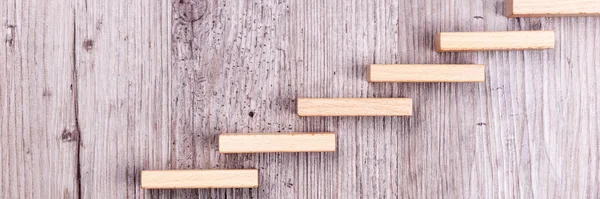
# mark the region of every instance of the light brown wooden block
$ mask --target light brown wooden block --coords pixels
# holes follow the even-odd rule
[[[408,116],[412,115],[412,99],[404,98],[299,98],[297,102],[297,111],[299,116]]]
[[[573,16],[600,16],[600,0],[507,0],[507,17],[550,17]]]
[[[254,169],[242,169],[238,170],[152,170],[142,171],[141,178],[141,187],[144,189],[180,189],[203,188],[253,188],[258,187],[258,170]]]
[[[271,134],[223,134],[219,136],[219,153],[257,153],[280,152],[331,152],[336,150],[336,135],[333,133],[291,133],[287,134],[279,133],[275,133]]]
[[[436,37],[436,50],[439,52],[474,51],[505,50],[529,50],[554,48],[555,43],[554,32],[552,31],[508,31],[506,32],[445,32],[439,33]]]
[[[388,65],[372,64],[369,68],[368,80],[371,82],[480,82],[485,81],[485,70],[484,65],[449,65],[451,64],[439,65],[432,64],[426,65]]]

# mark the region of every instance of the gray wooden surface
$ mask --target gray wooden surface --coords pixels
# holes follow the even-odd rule
[[[374,0],[290,1],[280,0],[250,1],[148,1],[58,0],[54,1],[4,0],[0,2],[3,45],[0,49],[0,198],[376,198],[600,198],[600,17],[509,19],[504,16],[504,0]],[[217,150],[218,133],[287,132],[293,131],[332,131],[338,134],[338,153],[316,153],[220,155]],[[433,34],[442,31],[501,31],[506,30],[556,30],[556,49],[541,51],[439,53],[433,52]],[[260,168],[260,187],[255,189],[158,190],[140,190],[139,171],[147,169],[207,169],[212,168]],[[296,97],[414,97],[414,117],[344,117],[302,118],[295,115]],[[366,67],[372,63],[427,63],[486,64],[486,83],[366,83]]]

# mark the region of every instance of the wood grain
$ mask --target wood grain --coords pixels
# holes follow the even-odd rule
[[[600,61],[600,18],[588,17],[560,18],[506,18],[505,0],[465,0],[399,1],[395,0],[265,1],[103,1],[95,0],[59,1],[0,0],[0,95],[0,198],[600,198],[600,162],[600,70],[596,69]],[[337,132],[337,153],[307,153],[219,154],[218,135],[222,133],[299,132]],[[504,51],[435,53],[434,34],[443,32],[536,31],[554,29],[557,39],[555,48],[541,51]],[[141,190],[141,170],[190,169],[241,169],[260,168],[258,189],[207,189]],[[367,83],[368,65],[376,63],[401,64],[485,64],[486,82],[475,84],[449,83]],[[299,117],[296,113],[296,98],[414,98],[413,117]]]
[[[554,31],[506,31],[504,32],[441,32],[436,37],[436,51],[441,52],[477,51],[508,50],[534,50],[555,48],[555,40]]]
[[[176,103],[176,98],[170,95],[173,90],[172,82],[171,43],[172,4],[168,1],[157,1],[147,2],[139,0],[121,1],[87,0],[78,2],[74,9],[66,12],[76,15],[69,30],[74,32],[74,53],[76,63],[77,83],[72,86],[79,97],[77,101],[79,113],[80,138],[79,163],[81,192],[78,198],[165,198],[178,196],[170,191],[144,191],[140,189],[140,171],[145,170],[186,169],[192,168],[177,166],[171,156],[175,153],[173,142],[176,140],[171,132],[179,124],[172,122],[172,103]]]
[[[553,17],[576,16],[600,16],[600,1],[594,0],[507,0],[506,3],[507,17]]]
[[[412,115],[412,99],[402,98],[379,98],[375,99],[345,98],[299,98],[297,101],[297,110],[299,116],[408,116]]]
[[[0,7],[0,76],[0,198],[77,198],[81,189],[78,166],[81,162],[78,152],[80,148],[80,131],[78,123],[77,92],[72,86],[77,82],[74,58],[75,45],[73,27],[74,16],[72,12],[75,6],[74,2],[63,0],[46,2],[2,0]]]
[[[254,169],[236,170],[230,169],[232,170],[153,170],[155,171],[146,170],[141,172],[141,189],[181,189],[204,188],[254,188],[258,187],[258,170]]]
[[[257,153],[280,152],[334,152],[336,149],[336,135],[333,133],[281,133],[272,134],[266,133],[257,133],[253,134],[223,134],[219,135],[219,153]]]
[[[484,65],[477,65],[473,64],[469,65],[460,65],[456,64],[452,65],[448,64],[438,64],[434,65],[430,64],[411,64],[413,65],[404,64],[390,65],[374,64],[369,65],[368,80],[370,82],[481,82],[485,81],[485,69]]]

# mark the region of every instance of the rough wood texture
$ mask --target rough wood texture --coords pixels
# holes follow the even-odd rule
[[[78,122],[77,91],[74,86],[77,78],[74,62],[75,58],[74,50],[75,46],[73,26],[75,18],[73,11],[75,6],[74,2],[65,1],[60,4],[48,1],[44,2],[9,0],[1,0],[0,5],[0,18],[2,46],[0,50],[0,156],[0,198],[77,198],[81,189],[78,151],[80,147],[79,142],[80,134]]]
[[[150,170],[142,171],[141,176],[141,189],[181,189],[204,188],[254,188],[258,187],[258,169],[247,169],[239,170],[235,169],[219,170]]]
[[[371,82],[481,82],[485,81],[485,69],[484,65],[468,64],[391,64],[387,65],[377,64],[370,64],[368,71],[368,81]]]
[[[600,16],[600,1],[596,0],[506,0],[507,17],[550,17],[573,16]]]
[[[333,133],[279,133],[275,134],[261,133],[257,133],[253,134],[223,134],[219,135],[219,153],[256,153],[279,152],[332,152],[336,150],[336,135]]]
[[[170,196],[170,192],[145,192],[140,189],[139,174],[143,168],[162,169],[176,168],[171,163],[172,144],[171,139],[171,73],[171,2],[113,1],[94,0],[78,1],[61,0],[48,2],[9,0],[0,2],[3,46],[0,52],[0,105],[1,165],[0,198],[134,198],[148,196]]]
[[[53,1],[9,0],[0,2],[0,23],[3,45],[0,49],[0,121],[1,163],[0,198],[357,198],[599,198],[600,170],[600,69],[600,18],[505,18],[505,0],[422,0],[238,1],[141,1],[59,0]],[[556,30],[556,49],[537,51],[434,53],[434,35],[439,32],[542,30]],[[316,153],[218,154],[218,134],[223,133],[278,132],[337,132],[338,148],[337,153]],[[258,189],[140,190],[140,170],[185,169],[217,169],[260,168]],[[367,83],[367,65],[376,63],[401,64],[486,64],[486,83],[474,84],[448,83]],[[295,98],[335,98],[414,97],[414,117],[297,117]],[[53,94],[44,97],[45,87]]]
[[[504,50],[533,50],[554,48],[555,44],[555,40],[554,31],[505,31],[501,32],[441,32],[436,37],[436,51],[441,52],[479,51]]]
[[[297,112],[299,116],[408,116],[412,115],[412,99],[404,98],[369,98],[371,99],[363,98],[299,98],[297,104]]]
[[[157,170],[178,168],[171,156],[174,152],[171,132],[179,124],[172,122],[172,104],[177,102],[171,93],[174,88],[171,83],[173,78],[171,59],[171,1],[153,1],[149,2],[140,0],[116,1],[94,0],[79,0],[74,10],[75,19],[73,27],[68,27],[75,32],[74,52],[76,63],[76,82],[72,86],[77,90],[78,124],[80,131],[80,148],[79,153],[81,198],[127,198],[169,196],[170,192],[144,191],[140,189],[140,171],[148,169]]]

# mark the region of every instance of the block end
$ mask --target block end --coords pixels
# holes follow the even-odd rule
[[[372,66],[374,64],[370,64],[367,69],[367,80],[368,82],[372,82],[372,78],[371,76],[372,72],[371,74]]]
[[[434,39],[435,41],[435,51],[438,52],[445,52],[442,50],[441,39],[441,35],[442,33],[441,32],[437,34]]]
[[[505,13],[506,11],[505,15],[510,18],[518,17],[514,14],[514,4],[513,0],[506,0],[506,4]]]
[[[306,116],[308,116],[303,112],[302,103],[305,99],[301,98],[297,98],[296,101],[296,114],[301,117]]]

